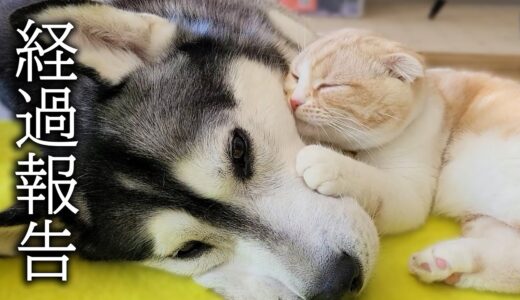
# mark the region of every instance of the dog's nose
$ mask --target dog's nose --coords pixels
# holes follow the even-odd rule
[[[347,295],[353,295],[358,293],[361,289],[363,285],[363,278],[361,266],[359,260],[345,253],[338,259],[335,265],[323,274],[323,277],[319,280],[320,284],[316,288],[315,294],[310,297],[310,299],[317,300],[334,300],[341,299],[342,296]]]
[[[294,111],[300,106],[304,103],[303,102],[294,98],[291,98],[290,100],[290,104],[293,111]]]

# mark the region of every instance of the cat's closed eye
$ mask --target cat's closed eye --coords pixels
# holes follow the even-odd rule
[[[343,83],[321,83],[315,87],[315,90],[320,91],[330,89],[348,89],[352,87],[352,85]]]

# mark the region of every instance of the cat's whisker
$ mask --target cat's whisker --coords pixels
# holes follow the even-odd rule
[[[318,124],[318,128],[322,131],[329,141],[333,141],[332,140],[330,136],[327,132],[323,125],[322,124]]]
[[[362,143],[361,139],[365,139],[372,143],[371,137],[366,133],[358,129],[352,127],[342,122],[332,119],[329,125],[348,138],[354,141],[359,147],[365,149],[363,150],[372,161],[374,156],[371,150],[364,148],[366,147],[364,143]],[[357,132],[361,136],[354,135],[353,131]],[[376,148],[380,148],[379,144]]]
[[[383,112],[379,112],[379,114],[383,115],[398,121],[402,121],[402,119],[397,117]]]
[[[339,122],[335,120],[330,120],[330,121],[329,125],[338,131],[340,134],[345,135],[354,139],[356,139],[359,134],[362,138],[364,134],[362,131],[361,131],[346,124],[342,122]]]
[[[348,120],[346,123],[344,119],[339,119],[335,117],[334,116],[331,120],[331,121],[337,123],[335,124],[345,126],[349,129],[357,132],[364,135],[367,134],[362,130],[360,129],[348,124]]]
[[[354,126],[356,126],[361,127],[366,129],[366,131],[361,130],[357,128],[350,128],[350,129],[355,130],[357,129],[358,132],[362,134],[363,138],[364,138],[376,145],[372,146],[376,149],[381,149],[381,145],[378,145],[374,139],[370,134],[369,132],[373,130],[367,126],[362,124],[355,120],[347,117],[343,115],[339,115],[339,119],[338,121],[342,124],[346,122],[350,122],[354,124]],[[365,150],[366,152],[370,152],[370,150],[366,149]]]
[[[332,121],[329,125],[341,134],[343,135],[349,139],[353,140],[359,147],[363,148],[364,145],[361,140],[362,138],[363,140],[364,136],[358,136],[354,134],[355,128],[351,128],[351,127],[345,124]],[[358,133],[365,134],[361,131],[358,131]]]
[[[361,138],[371,141],[369,142],[374,142],[374,141],[370,134],[366,131],[362,130],[358,128],[354,125],[349,125],[349,123],[353,123],[350,119],[343,117],[339,118],[341,119],[335,118],[333,119],[336,124],[350,131],[354,131],[359,134]]]
[[[343,114],[345,113],[341,111],[341,110],[329,107],[325,107],[324,110],[328,112],[330,114],[337,118],[340,118],[349,122],[353,123],[354,125],[367,130],[371,130],[372,129],[367,126],[354,119],[348,117]]]
[[[331,119],[330,121],[336,128],[340,130],[340,133],[344,134],[347,133],[352,133],[354,132],[362,138],[370,140],[370,136],[365,133],[364,131],[360,130],[359,129],[349,125],[341,120]]]

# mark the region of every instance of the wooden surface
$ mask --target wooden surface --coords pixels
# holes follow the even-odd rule
[[[365,16],[358,19],[335,18],[325,17],[305,17],[307,24],[313,29],[319,32],[324,33],[347,27],[354,27],[372,30],[390,38],[406,43],[418,51],[429,52],[468,54],[511,55],[520,55],[520,1],[497,4],[497,1],[449,1],[435,20],[428,20],[427,16],[433,1],[374,1],[368,0]]]
[[[502,76],[511,78],[520,81],[520,55],[507,55],[473,54],[443,53],[425,52],[420,53],[425,57],[428,66],[433,67],[447,67],[460,69],[477,70],[490,72]]]

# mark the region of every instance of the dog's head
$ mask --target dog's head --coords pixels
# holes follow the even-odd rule
[[[308,189],[296,174],[294,165],[297,152],[303,147],[284,96],[283,83],[293,42],[285,37],[286,29],[296,24],[277,11],[267,11],[252,5],[207,1],[201,6],[188,1],[157,1],[146,11],[158,14],[140,13],[136,7],[125,10],[95,3],[47,5],[38,5],[16,12],[14,21],[29,18],[41,23],[57,23],[69,21],[75,25],[75,31],[68,41],[79,50],[76,60],[88,72],[74,85],[75,104],[78,108],[78,128],[80,143],[76,151],[78,184],[74,202],[81,212],[74,218],[65,220],[77,233],[77,246],[82,255],[94,259],[117,259],[138,261],[179,274],[194,277],[196,281],[230,298],[251,299],[335,298],[346,292],[355,294],[362,288],[373,266],[378,246],[376,231],[369,217],[351,198],[337,199],[321,196]]]

